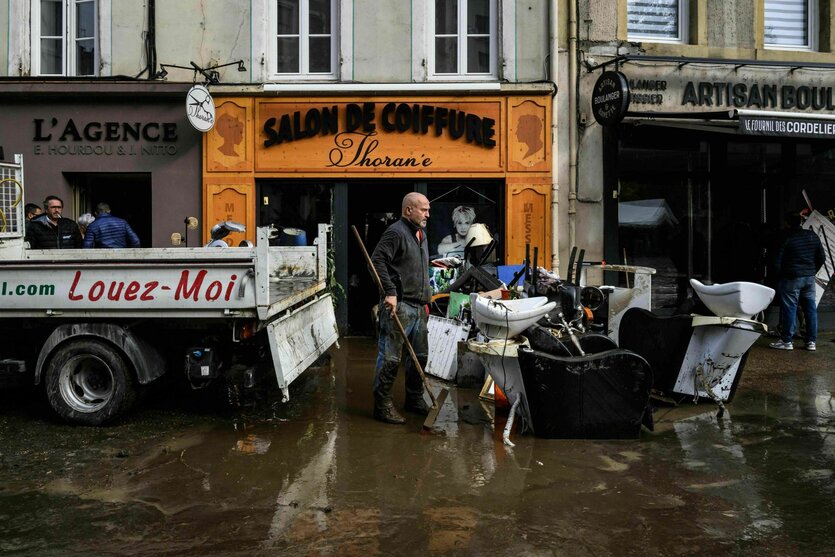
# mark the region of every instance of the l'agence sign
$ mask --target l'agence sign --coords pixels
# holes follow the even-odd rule
[[[177,122],[138,121],[102,121],[93,119],[53,118],[33,118],[32,138],[34,155],[61,156],[67,155],[99,157],[122,156],[172,156],[177,154],[178,131]]]
[[[260,170],[293,168],[308,171],[432,171],[466,170],[483,171],[497,170],[501,165],[500,153],[496,146],[499,141],[498,124],[501,118],[501,101],[482,101],[449,103],[434,101],[381,101],[373,102],[332,103],[296,103],[276,101],[262,101],[257,108],[257,121],[261,122],[261,141],[256,150],[256,164]]]

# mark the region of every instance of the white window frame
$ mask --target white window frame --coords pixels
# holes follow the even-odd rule
[[[786,45],[779,43],[770,43],[766,42],[766,35],[765,28],[763,30],[763,37],[764,45],[765,49],[780,50],[807,51],[818,51],[819,28],[818,7],[819,0],[805,0],[807,7],[807,23],[806,27],[808,40],[806,45]],[[765,2],[763,2],[763,25],[765,26]]]
[[[278,0],[269,0],[268,12],[267,71],[267,80],[278,81],[284,81],[288,80],[299,81],[333,80],[337,78],[338,64],[338,52],[340,23],[337,0],[330,0],[331,10],[330,59],[331,72],[309,72],[309,40],[311,36],[309,32],[309,0],[300,0],[299,18],[299,43],[300,47],[299,60],[300,71],[295,73],[279,73],[277,55],[277,21],[278,13],[277,6]]]
[[[64,31],[61,40],[63,72],[55,74],[46,74],[41,71],[41,33],[40,28],[41,0],[31,0],[32,24],[31,41],[32,47],[31,70],[32,75],[41,76],[80,76],[76,72],[78,62],[74,43],[78,39],[75,35],[76,23],[76,4],[91,2],[94,6],[94,73],[82,75],[79,77],[99,77],[101,66],[101,43],[100,23],[101,9],[100,0],[62,0]]]
[[[427,17],[427,78],[434,81],[475,81],[496,80],[498,76],[499,29],[498,20],[498,0],[490,0],[490,54],[489,71],[485,73],[466,73],[467,51],[467,9],[466,0],[458,0],[458,30],[457,34],[458,42],[458,73],[435,73],[435,40],[436,36],[435,27],[435,0],[427,0]]]
[[[655,35],[648,35],[635,32],[630,32],[628,25],[629,13],[629,4],[627,0],[627,40],[632,41],[660,43],[681,44],[687,43],[689,39],[688,33],[689,27],[689,0],[677,0],[678,8],[678,26],[679,32],[677,37],[659,37]]]

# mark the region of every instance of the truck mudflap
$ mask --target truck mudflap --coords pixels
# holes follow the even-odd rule
[[[284,316],[267,324],[268,341],[278,384],[282,391],[282,399],[285,403],[289,398],[289,385],[317,359],[329,349],[338,339],[338,332],[331,294],[325,294]]]

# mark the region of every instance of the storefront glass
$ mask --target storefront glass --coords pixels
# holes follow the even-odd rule
[[[623,126],[618,161],[619,193],[618,230],[620,262],[656,268],[657,273],[653,278],[653,309],[665,312],[688,312],[693,309],[692,292],[688,287],[689,277],[708,283],[750,281],[776,286],[776,275],[771,263],[783,232],[783,217],[786,212],[807,207],[807,198],[816,210],[831,218],[835,217],[835,189],[832,185],[835,174],[835,144],[823,141],[803,142],[770,138],[750,140],[731,135],[672,128]],[[830,288],[821,302],[821,309],[835,309],[835,296]]]

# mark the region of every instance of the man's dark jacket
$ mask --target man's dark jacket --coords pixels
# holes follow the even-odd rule
[[[78,226],[73,220],[61,217],[54,226],[50,223],[47,214],[42,214],[28,222],[26,229],[26,240],[32,249],[63,249],[82,248],[82,239]]]
[[[775,265],[779,278],[786,279],[814,276],[823,264],[825,255],[820,239],[815,232],[797,227],[790,230],[775,258]]]
[[[428,248],[425,231],[421,229],[423,238],[420,244],[416,235],[419,228],[403,217],[389,226],[383,234],[372,255],[372,262],[381,280],[386,297],[395,294],[399,301],[403,301],[416,305],[429,304],[430,294],[428,275]]]

